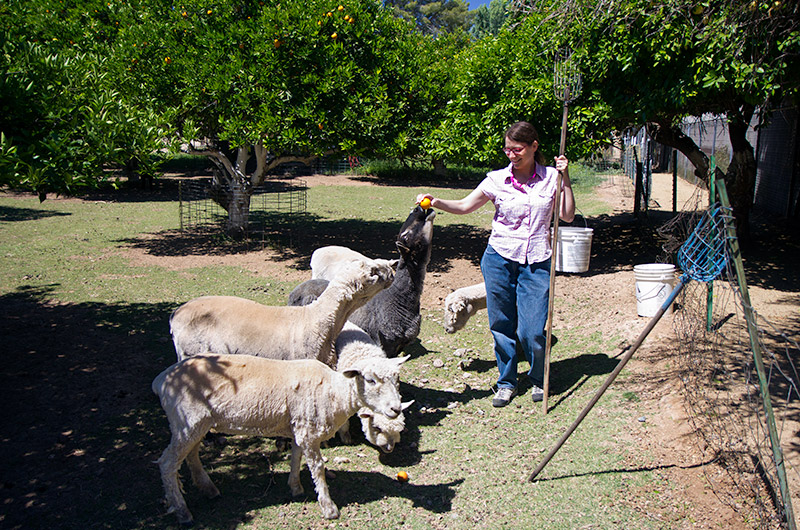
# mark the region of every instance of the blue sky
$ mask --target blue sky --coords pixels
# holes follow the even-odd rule
[[[486,5],[487,7],[490,2],[490,0],[469,0],[469,10],[473,10],[477,9],[480,5]]]

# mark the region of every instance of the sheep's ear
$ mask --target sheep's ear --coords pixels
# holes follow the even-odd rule
[[[368,408],[364,410],[359,412],[358,414],[360,418],[371,418],[374,416],[372,412]]]
[[[401,403],[401,410],[405,411],[406,410],[415,402],[415,400],[411,400],[411,401]]]
[[[396,271],[400,260],[398,259],[391,259],[393,260],[389,260],[389,265],[390,265],[392,269]]]
[[[348,378],[353,378],[358,376],[361,375],[361,371],[357,369],[347,369],[342,372],[342,376],[343,375]]]
[[[472,313],[473,311],[473,304],[469,303],[468,305],[467,303],[466,309],[468,313]]]

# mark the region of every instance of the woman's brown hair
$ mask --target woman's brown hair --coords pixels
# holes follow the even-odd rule
[[[503,138],[507,138],[513,141],[532,145],[534,141],[538,143],[539,141],[539,135],[537,130],[531,123],[523,121],[515,123],[508,128]],[[535,161],[541,165],[545,165],[545,161],[540,149],[538,147],[535,153]]]

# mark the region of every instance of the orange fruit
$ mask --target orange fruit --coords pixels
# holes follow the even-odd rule
[[[426,197],[427,198],[423,198],[419,204],[423,209],[427,210],[431,205],[431,201],[430,199]]]
[[[410,479],[409,478],[408,474],[404,471],[399,471],[397,474],[397,480],[400,482],[406,482]]]
[[[338,35],[335,31],[331,36],[332,39],[337,39]]]

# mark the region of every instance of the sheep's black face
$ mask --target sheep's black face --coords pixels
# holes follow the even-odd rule
[[[404,259],[413,261],[418,263],[423,262],[427,262],[430,258],[431,247],[433,232],[433,221],[437,212],[430,208],[426,210],[417,205],[411,212],[402,226],[397,239],[396,244]]]

